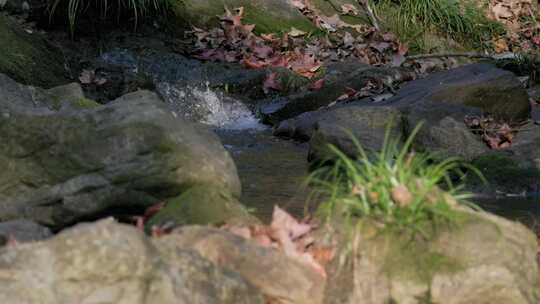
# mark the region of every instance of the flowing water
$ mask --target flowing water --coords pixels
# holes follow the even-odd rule
[[[156,91],[164,100],[171,110],[179,116],[213,126],[234,160],[243,186],[242,202],[250,208],[255,209],[255,214],[265,220],[270,218],[274,205],[279,205],[298,217],[303,215],[308,202],[309,192],[303,185],[307,175],[307,144],[284,140],[272,136],[270,128],[261,124],[248,107],[243,102],[212,88],[207,79],[217,79],[221,81],[229,75],[212,73],[204,69],[200,62],[173,54],[162,54],[139,57],[127,50],[116,50],[102,55],[100,60],[109,65],[121,68],[127,75],[136,74],[140,72],[150,76],[154,81]],[[521,221],[540,233],[540,198],[477,199],[478,205],[487,210],[506,217]]]
[[[278,205],[296,216],[302,217],[308,202],[309,192],[303,185],[307,176],[307,144],[302,144],[291,141],[282,140],[272,136],[270,129],[260,130],[221,130],[217,132],[221,138],[224,145],[230,152],[236,164],[243,188],[241,200],[248,208],[255,208],[255,214],[265,221],[270,218],[274,205]]]

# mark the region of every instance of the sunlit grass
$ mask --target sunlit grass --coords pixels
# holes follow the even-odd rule
[[[451,177],[452,173],[463,174],[461,169],[465,167],[480,174],[478,171],[456,158],[451,158],[441,161],[434,161],[431,155],[412,151],[411,146],[415,135],[421,126],[418,126],[404,144],[400,144],[400,139],[389,139],[390,132],[386,133],[384,144],[381,151],[369,155],[351,135],[358,150],[358,157],[353,159],[346,155],[336,147],[330,145],[332,165],[322,167],[314,171],[309,178],[309,183],[324,199],[318,210],[320,216],[328,220],[341,218],[348,222],[366,217],[382,225],[424,234],[423,228],[426,223],[452,222],[456,214],[456,206],[460,204],[471,204],[466,201],[471,195],[460,191],[461,187],[454,185]]]
[[[380,0],[374,6],[375,10],[386,30],[394,32],[405,42],[411,46],[412,51],[419,52],[429,52],[434,46],[424,39],[424,35],[433,32],[438,35],[450,38],[469,47],[483,49],[487,47],[492,38],[504,34],[505,30],[502,25],[487,18],[481,8],[477,6],[477,2],[473,2],[449,0]]]

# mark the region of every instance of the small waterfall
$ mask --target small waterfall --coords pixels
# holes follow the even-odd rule
[[[240,101],[229,96],[218,90],[214,90],[207,80],[209,76],[202,63],[198,61],[186,58],[177,54],[163,53],[144,55],[138,55],[129,50],[121,49],[115,49],[100,56],[97,61],[101,68],[123,71],[125,79],[134,79],[141,75],[147,76],[152,79],[157,92],[173,112],[180,117],[210,125],[226,130],[263,129],[267,128],[262,125],[246,105]]]
[[[221,129],[239,130],[244,129],[261,129],[265,128],[248,108],[247,106],[240,101],[213,90],[209,87],[208,83],[203,86],[181,85],[177,85],[166,82],[159,82],[156,86],[157,91],[176,114],[190,120],[199,122],[217,127]]]

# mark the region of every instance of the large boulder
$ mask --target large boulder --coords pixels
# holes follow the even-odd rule
[[[409,128],[413,128],[422,121],[425,123],[418,135],[415,142],[418,149],[439,153],[443,156],[457,156],[470,160],[486,152],[487,148],[479,139],[470,132],[464,122],[465,115],[475,115],[490,114],[496,118],[511,122],[522,122],[530,117],[531,107],[527,93],[515,75],[510,72],[499,69],[490,64],[471,64],[454,69],[430,75],[424,79],[413,81],[406,84],[401,88],[396,96],[381,104],[396,107],[404,113]]]
[[[284,253],[273,248],[263,247],[256,243],[225,231],[213,228],[197,226],[185,226],[157,240],[156,244],[160,246],[175,246],[181,248],[189,248],[194,250],[217,265],[225,267],[238,273],[250,283],[257,287],[272,303],[287,304],[315,304],[322,303],[325,283],[325,279],[318,273],[311,268]]]
[[[354,239],[347,238],[339,255],[343,259],[336,259],[331,267],[327,285],[325,303],[356,303],[375,304],[398,303],[479,304],[531,304],[538,303],[537,284],[539,278],[536,260],[538,245],[535,235],[519,223],[513,222],[485,213],[479,213],[464,210],[456,224],[447,226],[437,226],[438,231],[425,237],[411,237],[411,235],[388,228],[384,229],[365,223],[360,230],[352,234]]]
[[[347,153],[351,155],[350,141],[350,133],[358,137],[360,142],[370,148],[382,145],[384,126],[395,116],[397,132],[407,137],[418,124],[423,124],[414,142],[415,149],[437,154],[441,157],[458,157],[470,161],[490,152],[488,146],[468,128],[464,121],[467,115],[491,115],[496,118],[511,123],[524,121],[530,117],[531,109],[528,94],[519,81],[512,73],[497,68],[489,64],[472,64],[451,70],[432,74],[425,78],[407,83],[399,90],[395,96],[385,101],[369,104],[367,100],[358,101],[304,113],[293,118],[282,121],[275,129],[274,134],[301,140],[311,139],[312,151],[315,153],[329,143],[336,145]],[[516,146],[523,147],[516,150],[515,155],[520,154],[517,150],[523,150],[526,145],[518,143],[522,141],[534,142],[530,135],[524,132],[517,136]],[[378,135],[369,140],[362,134],[374,129],[378,129]],[[304,108],[317,104],[316,100],[304,100]],[[295,102],[290,102],[274,113],[281,113]],[[532,159],[524,153],[520,153],[527,159]],[[341,132],[343,128],[349,132]],[[378,145],[372,144],[378,140]],[[319,94],[315,92],[309,94]]]
[[[213,264],[192,250],[161,242],[155,242],[133,227],[116,223],[109,218],[93,224],[81,224],[58,235],[47,241],[4,247],[0,252],[0,302],[25,304],[36,303],[50,304],[67,303],[104,303],[116,304],[129,303],[236,304],[263,304],[263,298],[257,289],[243,279],[240,275]]]
[[[31,34],[27,32],[15,21],[0,12],[0,46],[0,73],[4,73],[21,83],[41,86],[47,88],[67,82],[65,77],[64,60],[62,52],[49,43],[37,32]]]
[[[0,147],[0,199],[0,221],[24,217],[49,226],[63,226],[84,218],[99,216],[104,211],[115,208],[131,210],[145,208],[161,200],[177,196],[194,185],[204,185],[221,189],[234,197],[240,197],[240,184],[233,161],[216,136],[204,127],[175,117],[163,104],[156,94],[144,91],[128,94],[104,106],[83,110],[75,110],[71,107],[62,107],[57,112],[46,100],[38,100],[39,94],[33,94],[35,90],[18,84],[4,75],[0,75],[0,136],[6,139]]]

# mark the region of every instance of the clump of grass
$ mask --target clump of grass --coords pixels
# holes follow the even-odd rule
[[[424,34],[433,32],[443,37],[447,37],[473,48],[485,48],[492,37],[504,34],[504,27],[499,23],[488,19],[475,2],[452,0],[380,0],[374,5],[377,15],[383,20],[383,25],[386,29],[396,33],[402,40],[411,46],[412,51],[421,52],[429,52],[432,46],[424,40]]]
[[[73,35],[75,31],[77,21],[80,16],[92,10],[98,10],[98,16],[102,21],[109,17],[110,11],[116,11],[118,20],[124,12],[131,12],[134,22],[134,26],[136,29],[139,19],[147,15],[151,12],[163,12],[170,8],[171,4],[171,0],[119,0],[115,1],[101,0],[92,1],[82,0],[48,0],[47,7],[50,19],[52,19],[59,7],[66,8],[70,32]]]
[[[460,192],[460,187],[454,187],[451,177],[452,172],[460,173],[462,168],[467,165],[455,158],[434,162],[430,154],[412,152],[411,147],[414,137],[421,126],[417,126],[401,148],[399,139],[390,140],[387,130],[382,151],[369,155],[352,135],[359,154],[356,159],[350,158],[334,146],[330,146],[333,156],[332,165],[319,168],[312,173],[309,179],[310,185],[325,198],[317,211],[330,222],[337,215],[348,223],[356,219],[369,218],[386,227],[392,227],[426,235],[422,229],[428,224],[450,222],[456,218],[456,205],[467,203],[468,194]]]

